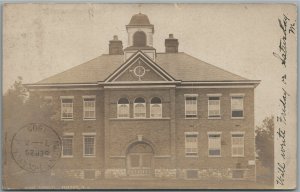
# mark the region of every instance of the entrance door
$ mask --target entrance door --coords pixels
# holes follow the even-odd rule
[[[153,172],[153,151],[152,149],[148,144],[139,142],[131,146],[128,151],[127,158],[127,174],[130,176],[152,176]]]

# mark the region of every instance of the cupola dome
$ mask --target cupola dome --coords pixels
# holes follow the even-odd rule
[[[129,25],[151,25],[149,19],[147,15],[140,13],[133,15],[130,21]]]

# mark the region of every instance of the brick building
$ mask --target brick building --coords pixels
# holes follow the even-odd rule
[[[171,33],[165,41],[165,52],[158,54],[153,46],[154,27],[146,15],[140,13],[133,16],[126,27],[128,35],[128,46],[123,50],[123,43],[115,36],[109,43],[109,54],[104,54],[87,62],[36,83],[27,85],[30,91],[38,91],[46,98],[51,100],[53,106],[61,116],[57,120],[61,125],[61,136],[63,145],[61,159],[55,166],[51,174],[57,176],[66,176],[85,179],[119,178],[136,177],[182,179],[239,179],[255,180],[255,150],[254,127],[254,90],[260,81],[249,80],[204,62],[185,53],[178,51],[179,42]]]

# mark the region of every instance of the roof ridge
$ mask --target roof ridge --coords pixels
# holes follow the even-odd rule
[[[209,63],[205,61],[199,59],[187,53],[183,52],[182,53],[187,55],[191,57],[192,58],[205,63],[206,64],[219,69],[223,71],[231,74],[241,78],[245,80],[249,80],[249,79],[244,77],[231,72],[226,70],[222,68]]]

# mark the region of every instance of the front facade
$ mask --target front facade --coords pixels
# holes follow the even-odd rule
[[[126,27],[128,35],[128,46],[124,49],[121,41],[115,36],[109,43],[109,54],[102,55],[88,62],[34,84],[27,85],[30,91],[39,92],[45,99],[50,99],[54,109],[60,115],[55,118],[59,125],[63,145],[61,159],[50,173],[55,176],[83,179],[141,178],[188,179],[219,179],[255,180],[255,149],[254,126],[254,90],[260,81],[249,80],[206,63],[182,52],[178,52],[178,40],[174,38],[172,34],[165,40],[166,52],[158,54],[153,46],[154,27],[146,15],[139,13],[132,17],[130,23]]]

